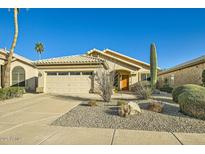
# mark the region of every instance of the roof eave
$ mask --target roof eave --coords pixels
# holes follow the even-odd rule
[[[195,62],[182,66],[175,68],[171,68],[167,70],[159,72],[158,75],[163,75],[169,73],[174,72],[178,70],[184,69],[190,67],[203,63],[205,63],[205,59],[202,59],[202,60]]]
[[[93,53],[94,52],[96,52],[100,54],[108,57],[113,58],[117,60],[127,64],[128,65],[132,66],[133,67],[137,67],[135,68],[139,69],[143,68],[139,66],[125,61],[111,55],[105,53],[101,51],[96,49],[93,49],[87,52],[88,56],[89,55]]]
[[[104,52],[105,54],[107,50],[108,51],[123,57],[127,58],[131,60],[133,60],[139,63],[143,64],[147,66],[150,66],[150,64],[144,62],[131,57],[125,55],[118,52],[114,51],[110,49],[106,49],[102,51]]]
[[[102,64],[97,62],[87,63],[64,63],[66,62],[60,63],[51,63],[47,62],[49,63],[35,63],[33,64],[37,66],[41,66],[54,65],[89,65]],[[102,63],[103,63],[103,62],[102,61]]]

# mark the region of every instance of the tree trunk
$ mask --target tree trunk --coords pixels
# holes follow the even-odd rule
[[[10,86],[10,74],[11,64],[14,52],[14,48],[15,48],[18,36],[18,9],[16,8],[14,8],[14,25],[15,29],[13,41],[11,46],[10,51],[7,58],[7,63],[6,61],[3,79],[2,87],[5,88]]]
[[[39,51],[39,60],[41,60],[41,53]]]

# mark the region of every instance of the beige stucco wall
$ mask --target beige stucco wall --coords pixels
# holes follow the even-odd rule
[[[194,65],[196,66],[189,67],[179,70],[172,72],[166,74],[158,75],[159,86],[162,87],[164,83],[165,78],[167,78],[169,81],[170,86],[175,87],[185,84],[198,84],[198,85],[202,84],[202,72],[205,68],[205,63],[201,63],[203,64]]]
[[[35,91],[37,84],[37,80],[38,72],[36,68],[30,65],[18,60],[16,60],[11,63],[11,68],[10,77],[11,75],[10,82],[12,86],[12,71],[14,67],[19,66],[23,67],[25,71],[25,80],[26,78],[25,86],[26,90],[31,91]]]

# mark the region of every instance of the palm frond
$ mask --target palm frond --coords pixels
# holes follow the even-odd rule
[[[38,42],[35,44],[35,48],[36,52],[40,53],[44,52],[44,47],[43,43],[39,42]]]

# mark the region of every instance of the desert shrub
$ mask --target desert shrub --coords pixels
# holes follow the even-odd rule
[[[105,102],[110,102],[112,94],[113,94],[113,88],[114,76],[114,72],[102,71],[99,70],[96,74],[95,79],[98,85],[99,91],[100,92],[97,92],[103,99]]]
[[[198,90],[203,91],[205,92],[203,87],[193,84],[188,84],[181,86],[177,87],[173,90],[172,95],[173,101],[178,103],[178,96],[184,92],[187,91],[192,90],[196,90],[194,89]]]
[[[88,106],[94,107],[92,106],[97,106],[97,104],[96,100],[91,100],[89,101],[88,102]]]
[[[169,93],[172,93],[173,89],[173,88],[168,85],[164,85],[163,87],[159,88],[160,90],[161,91]]]
[[[157,101],[153,101],[151,102],[150,102],[148,106],[148,110],[155,112],[161,113],[162,111],[163,113],[164,105],[162,102]]]
[[[116,87],[114,87],[113,92],[116,93],[118,92],[118,88]]]
[[[201,119],[205,119],[205,87],[203,91],[199,89],[189,89],[185,91],[178,96],[178,99],[180,107],[180,111],[185,114],[191,116]]]
[[[118,101],[117,102],[117,106],[125,105],[128,104],[126,101],[120,100]]]
[[[170,85],[169,83],[169,79],[167,78],[165,78],[164,81],[163,86],[159,88],[159,90],[164,92],[171,93],[172,93],[173,89]]]
[[[146,81],[141,81],[143,82],[138,82],[135,86],[135,90],[134,90],[136,95],[137,95],[138,98],[142,99],[146,99],[150,98],[150,97],[152,93],[150,82]]]
[[[4,88],[0,89],[0,100],[3,100],[12,98],[16,97],[20,97],[25,93],[25,89],[21,87],[10,87],[8,88]]]

